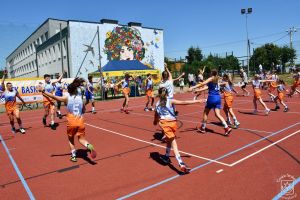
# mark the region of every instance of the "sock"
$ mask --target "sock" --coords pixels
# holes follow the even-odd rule
[[[202,128],[204,128],[205,130],[206,126],[206,122],[202,122]]]
[[[226,122],[222,122],[222,123],[224,127],[224,128],[228,128],[228,126]]]
[[[92,107],[92,111],[95,111],[95,109],[96,108]]]
[[[166,148],[166,152],[165,156],[169,157],[170,155],[171,148],[169,147]]]
[[[60,110],[56,112],[59,114],[60,115],[61,114]]]
[[[71,155],[72,157],[76,157],[76,150],[74,149],[75,150],[71,150]]]
[[[178,156],[176,156],[176,158],[179,164],[182,163],[183,163],[183,162],[180,155]]]
[[[54,125],[54,121],[51,121],[51,125]]]
[[[237,122],[237,118],[234,116],[233,118],[234,122]]]

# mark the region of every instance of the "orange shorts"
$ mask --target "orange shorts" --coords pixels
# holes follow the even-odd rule
[[[281,102],[284,98],[284,94],[285,93],[281,92],[279,93],[278,94],[278,98]]]
[[[258,99],[259,98],[261,98],[261,90],[256,88],[254,90],[254,97]]]
[[[55,105],[54,101],[48,98],[44,97],[43,103],[45,111],[46,110],[54,111],[55,107]]]
[[[174,139],[176,135],[175,132],[176,134],[177,127],[177,123],[176,121],[160,120],[159,123],[160,126],[163,130],[165,136],[170,140]]]
[[[67,135],[70,137],[79,136],[77,137],[84,136],[85,136],[85,127],[83,117],[77,117],[71,114],[67,114]]]
[[[6,104],[8,105],[5,105],[7,115],[15,115],[19,114],[19,110],[16,104],[11,104],[13,105],[10,104]]]
[[[275,82],[271,82],[269,86],[269,90],[268,88],[269,92],[273,92],[277,87],[277,83]]]
[[[298,81],[294,81],[293,85],[292,86],[293,89],[296,89],[300,84],[300,80]]]
[[[147,91],[146,89],[146,97],[154,97],[153,92],[153,90],[152,89],[148,89]]]
[[[224,92],[224,108],[232,108],[233,102],[233,95],[231,94],[225,94]]]
[[[130,91],[130,88],[126,87],[127,88],[123,88],[123,90],[122,90],[124,95],[129,95]]]

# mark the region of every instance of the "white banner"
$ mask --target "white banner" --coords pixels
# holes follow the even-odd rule
[[[6,81],[6,83],[8,82],[12,83],[14,89],[18,91],[20,95],[26,103],[41,102],[43,101],[43,95],[39,92],[36,89],[36,85],[40,82],[44,83],[45,82],[43,79],[40,79],[36,80],[18,80],[16,81],[12,80]],[[64,84],[63,89],[63,93],[66,93],[67,91],[67,86],[71,83],[72,83],[74,79],[72,78],[65,78],[67,79],[62,79],[62,83]],[[0,100],[0,104],[4,104],[5,101],[3,95],[2,95]],[[17,97],[17,102],[21,102],[20,101]],[[51,80],[54,81],[56,81],[56,79]]]

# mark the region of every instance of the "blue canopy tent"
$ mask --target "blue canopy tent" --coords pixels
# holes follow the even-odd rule
[[[114,76],[124,76],[125,73],[129,73],[131,75],[135,75],[140,76],[138,75],[154,74],[158,74],[159,72],[158,70],[150,68],[139,61],[137,60],[112,60],[107,63],[107,64],[103,66],[101,70],[103,74],[103,76],[109,77]],[[135,89],[138,87],[132,86],[131,87],[131,92],[130,96],[139,96],[139,91]]]

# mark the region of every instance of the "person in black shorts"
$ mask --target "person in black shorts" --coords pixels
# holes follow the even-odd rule
[[[240,72],[240,76],[242,79],[241,86],[242,92],[243,90],[243,95],[245,96],[249,96],[250,94],[250,93],[246,88],[248,82],[248,78],[246,73],[241,67]]]

